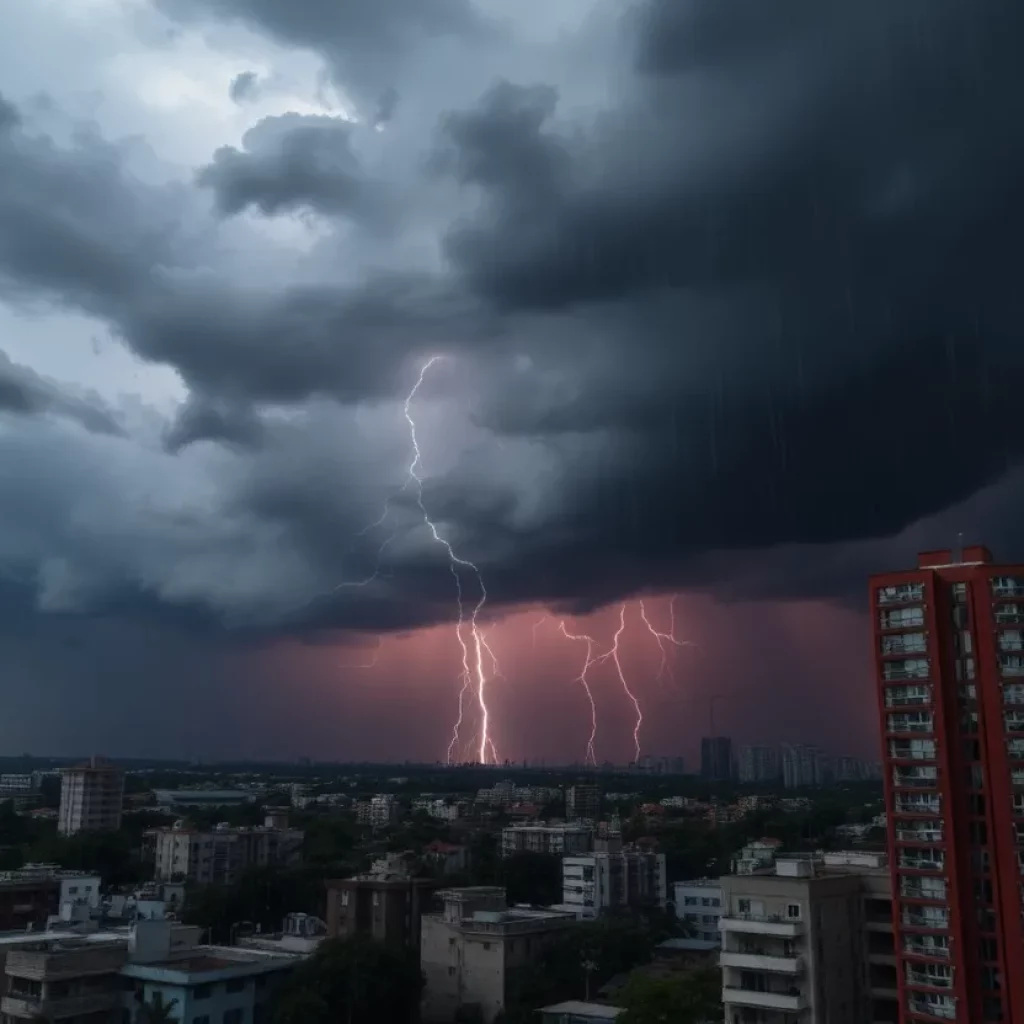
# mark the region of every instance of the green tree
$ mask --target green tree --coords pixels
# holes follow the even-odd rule
[[[632,977],[617,1002],[626,1011],[617,1018],[616,1024],[706,1024],[723,1021],[720,972],[714,969],[684,972],[658,977],[639,975]]]
[[[362,939],[349,940],[327,940],[320,945],[315,954],[295,971],[282,990],[275,1006],[273,1024],[378,1024],[384,1020],[392,1024],[412,1024],[417,1020],[423,980],[416,955],[408,950]]]

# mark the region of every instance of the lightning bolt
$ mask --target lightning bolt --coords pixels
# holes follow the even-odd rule
[[[587,673],[592,667],[608,657],[610,653],[597,658],[593,656],[594,640],[588,635],[580,635],[569,633],[563,620],[559,627],[563,636],[570,640],[586,643],[586,657],[582,671],[574,680],[582,685],[588,699],[591,710],[591,729],[586,748],[586,761],[596,767],[597,763],[594,745],[597,728],[597,715],[596,704],[587,677]]]
[[[549,620],[550,616],[546,614],[533,623],[532,628],[532,649],[536,651],[537,635],[537,629]]]
[[[598,660],[603,661],[610,658],[615,666],[620,682],[627,696],[633,705],[637,716],[633,734],[635,750],[635,760],[639,762],[640,754],[640,732],[643,721],[643,713],[638,700],[629,686],[619,656],[619,641],[626,628],[626,605],[624,602],[620,607],[620,624],[614,635],[611,649]]]
[[[661,661],[657,678],[662,681],[667,671],[670,679],[675,681],[669,661],[669,651],[665,644],[670,644],[680,647],[692,646],[689,642],[680,640],[675,636],[675,621],[674,608],[675,596],[671,596],[669,608],[670,618],[670,631],[666,633],[657,630],[648,617],[643,599],[639,601],[639,609],[642,621],[657,643],[661,656]]]
[[[443,537],[425,507],[423,496],[422,460],[418,440],[416,424],[412,414],[412,405],[428,371],[445,357],[433,356],[422,367],[419,376],[404,402],[404,416],[408,425],[414,457],[409,467],[406,484],[411,480],[415,487],[416,501],[424,524],[429,530],[434,541],[445,549],[449,562],[449,568],[455,582],[458,614],[455,632],[462,655],[463,670],[457,717],[448,751],[448,762],[451,763],[453,749],[457,746],[463,719],[466,692],[472,686],[475,690],[481,718],[479,749],[479,763],[486,763],[490,753],[495,764],[498,759],[490,733],[490,714],[486,699],[487,676],[484,665],[486,642],[478,624],[479,616],[487,601],[487,593],[482,575],[474,563],[459,556],[449,541]],[[467,570],[475,576],[480,596],[474,605],[468,621],[470,639],[468,643],[462,632],[466,624],[464,597],[460,570]]]

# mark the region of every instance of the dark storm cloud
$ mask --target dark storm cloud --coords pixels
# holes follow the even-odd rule
[[[235,103],[242,104],[250,101],[255,98],[259,88],[259,75],[253,71],[246,71],[238,74],[232,81],[229,88],[229,96]]]
[[[275,0],[154,0],[155,6],[176,21],[217,19],[240,22],[269,34],[279,42],[320,53],[329,61],[336,78],[347,86],[374,92],[389,84],[388,75],[395,62],[425,42],[441,37],[476,37],[491,31],[470,0],[345,0],[293,0],[288,4]]]
[[[395,477],[302,456],[301,447],[360,448],[367,439],[295,414],[303,442],[267,426],[257,440],[250,432],[259,402],[301,405],[319,394],[366,405],[408,393],[419,357],[438,349],[454,356],[463,378],[444,402],[500,435],[430,473],[423,499],[446,534],[485,571],[492,605],[537,599],[592,604],[640,587],[719,586],[741,553],[750,567],[773,545],[821,545],[883,537],[961,501],[1018,465],[1024,442],[1014,387],[1024,369],[1016,253],[1024,212],[1024,72],[1024,12],[1017,6],[908,1],[897,5],[777,2],[769,19],[759,3],[648,2],[623,23],[631,42],[618,105],[587,123],[563,108],[551,84],[503,81],[440,118],[432,172],[463,187],[469,213],[442,225],[450,274],[365,272],[354,284],[242,285],[221,273],[165,193],[133,180],[118,149],[89,137],[66,149],[14,129],[0,160],[0,278],[109,319],[141,357],[171,364],[198,395],[164,440],[185,461],[203,436],[250,447],[225,499],[243,528],[266,526],[258,544],[232,539],[259,587],[280,576],[258,559],[293,553],[325,589],[295,613],[321,626],[410,627],[451,613],[452,581],[404,491],[382,578],[370,588],[334,588],[372,573],[386,531],[363,531],[379,512],[378,493],[402,487],[409,445],[387,455]],[[227,211],[253,206],[267,213],[303,206],[349,216],[360,206],[346,130],[331,120],[292,117],[259,124],[241,150],[222,150],[201,176]],[[387,48],[415,22],[371,22],[390,9],[376,3],[340,45],[335,24],[362,7],[221,2],[206,9],[260,23],[280,39],[347,58],[361,31]],[[172,591],[216,612],[240,598],[222,564]],[[446,453],[456,439],[446,422],[420,438]],[[187,537],[203,567],[216,541]]]
[[[355,220],[367,222],[378,221],[385,215],[382,191],[368,180],[351,148],[351,124],[339,117],[286,115],[264,118],[244,135],[241,150],[228,146],[217,150],[210,165],[199,171],[197,179],[200,184],[213,190],[219,209],[225,214],[235,214],[253,205],[267,216],[306,207],[330,215],[345,215]]]
[[[86,430],[101,434],[120,435],[123,431],[115,416],[107,409],[100,399],[78,397],[61,390],[56,384],[46,380],[31,370],[14,363],[0,350],[0,414],[6,412],[24,416],[49,414],[75,421]]]

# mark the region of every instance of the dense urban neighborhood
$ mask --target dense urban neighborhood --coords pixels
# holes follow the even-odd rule
[[[516,1024],[782,1022],[825,1002],[831,1020],[897,1021],[883,805],[877,765],[828,758],[810,747],[732,749],[726,736],[706,740],[700,773],[685,775],[680,758],[651,758],[627,768],[321,765],[188,765],[10,760],[0,775],[0,954],[3,1020],[199,1024],[307,1024],[393,1022]],[[857,923],[839,942],[828,915]]]

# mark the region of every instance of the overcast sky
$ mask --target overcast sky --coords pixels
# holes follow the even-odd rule
[[[1022,558],[1020,238],[1024,227],[1024,7],[1009,0],[629,0],[33,0],[0,15],[0,752],[444,758],[460,691],[455,578],[416,498],[457,556],[478,568],[488,596],[480,621],[501,667],[486,664],[501,756],[583,757],[590,716],[576,681],[586,651],[558,631],[593,632],[597,653],[608,651],[625,601],[624,672],[647,717],[642,745],[650,753],[690,752],[707,722],[707,695],[728,694],[716,714],[740,741],[819,740],[870,756],[876,748],[864,602],[868,572],[909,565],[919,549],[977,540],[1007,560]],[[608,660],[596,669],[602,759],[631,757],[634,713]],[[678,594],[668,682],[638,601],[669,630],[669,594]],[[455,566],[467,610],[482,596],[475,572]],[[466,749],[480,724],[467,706]]]

